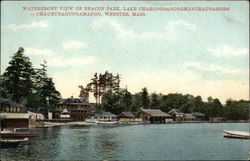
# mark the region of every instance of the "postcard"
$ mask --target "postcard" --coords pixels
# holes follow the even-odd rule
[[[247,160],[249,156],[249,19],[249,1],[88,1],[1,1],[1,69],[0,73],[1,141],[1,159],[6,160],[20,159],[65,160]]]

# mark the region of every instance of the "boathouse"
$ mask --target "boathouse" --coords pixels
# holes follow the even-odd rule
[[[30,116],[28,112],[27,114],[26,107],[22,105],[10,100],[11,99],[0,98],[0,114],[1,128],[27,128],[34,127],[35,125],[35,119],[30,118]]]
[[[166,119],[172,118],[170,117],[172,116],[164,112],[159,109],[141,109],[138,111],[138,115],[141,119],[142,118],[143,121],[151,123],[166,123]]]
[[[167,113],[170,114],[172,116],[173,120],[173,121],[177,121],[177,122],[181,121],[184,116],[184,113],[182,112],[178,109],[175,109],[175,108],[171,110]]]
[[[181,121],[186,122],[190,122],[197,121],[196,115],[195,117],[193,114],[187,113],[186,114],[185,113],[181,119]]]
[[[131,112],[123,112],[119,114],[119,121],[124,122],[134,122],[135,120],[135,115]]]
[[[195,116],[197,121],[204,121],[205,119],[205,114],[198,112],[193,112],[192,114]]]

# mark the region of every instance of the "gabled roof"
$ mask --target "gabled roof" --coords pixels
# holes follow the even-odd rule
[[[195,113],[191,113],[195,116],[204,116],[206,115],[199,112],[193,112]]]
[[[167,113],[172,115],[175,114],[176,116],[176,114],[180,115],[184,115],[184,113],[182,113],[179,109],[175,109],[175,108],[171,110]]]
[[[189,114],[184,114],[184,117],[189,118],[194,118],[196,117],[192,114],[191,114],[187,113]]]
[[[164,112],[159,109],[140,109],[140,111],[141,111],[155,117],[172,117],[170,115]]]
[[[192,114],[195,116],[205,116],[205,114],[198,112],[193,112]]]
[[[121,112],[119,116],[122,117],[126,117],[131,118],[136,117],[131,113],[133,112],[122,112],[122,114]]]
[[[108,112],[102,112],[96,115],[99,116],[108,116],[115,117],[117,115],[112,114],[114,113]]]
[[[81,105],[87,105],[91,104],[84,99],[82,98],[68,98],[66,99],[61,99],[58,104],[62,104],[60,105],[64,104],[68,104]]]

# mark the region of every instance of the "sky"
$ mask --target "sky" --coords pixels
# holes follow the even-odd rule
[[[57,90],[61,92],[63,98],[78,97],[80,90],[77,85],[86,85],[95,73],[103,73],[107,71],[121,74],[121,87],[127,87],[131,93],[140,92],[143,87],[147,87],[150,94],[154,92],[165,94],[174,93],[191,94],[195,96],[201,95],[205,102],[209,96],[220,99],[222,103],[231,98],[237,100],[244,99],[249,100],[249,3],[245,1],[238,2],[234,1],[194,1],[190,2],[174,1],[167,2],[161,1],[122,1],[99,1],[95,2],[65,1],[28,1],[2,1],[1,6],[1,72],[3,73],[8,65],[11,55],[17,51],[19,47],[24,47],[25,55],[29,57],[34,67],[38,67],[43,60],[47,60],[48,72],[49,76],[53,78]],[[36,7],[42,7],[83,6],[98,7],[212,7],[229,7],[230,11],[209,11],[205,12],[197,11],[155,11],[145,12],[147,16],[37,16],[32,14],[36,11],[25,11],[22,7]]]

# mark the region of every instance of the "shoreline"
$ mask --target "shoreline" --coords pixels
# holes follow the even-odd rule
[[[74,125],[94,125],[97,123],[91,123],[83,121],[78,121],[62,122],[50,122],[46,121],[42,122],[42,121],[38,123],[37,122],[36,127],[50,127],[57,126]],[[199,123],[249,123],[249,121],[226,121],[216,122],[204,121],[200,121],[186,122],[182,121],[184,122],[172,122],[162,123],[165,124],[182,124],[186,123],[184,124]],[[138,124],[159,124],[157,123],[149,123],[141,122]],[[128,123],[121,123],[124,124],[130,124]]]

